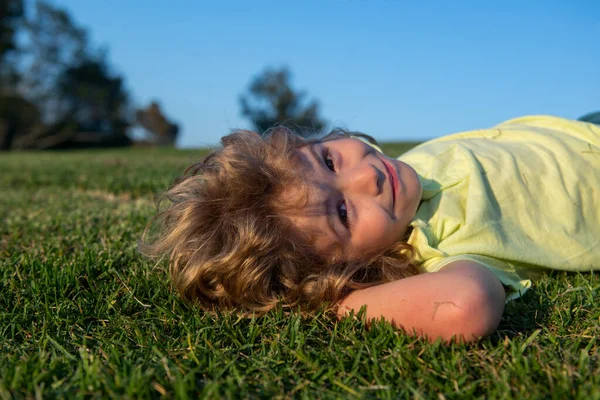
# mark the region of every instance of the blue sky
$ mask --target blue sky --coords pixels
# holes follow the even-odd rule
[[[158,98],[168,115],[182,126],[179,146],[186,147],[213,145],[231,129],[252,126],[241,116],[238,99],[253,77],[267,67],[289,66],[293,74],[293,85],[320,101],[322,115],[334,125],[369,133],[379,140],[423,140],[459,131],[488,127],[507,119],[528,114],[549,114],[572,118],[600,109],[600,2],[594,0],[564,1],[390,1],[343,0],[311,1],[92,0],[52,0],[54,4],[64,6],[81,25],[87,27],[95,44],[107,47],[113,68],[124,75],[137,103],[143,105]]]

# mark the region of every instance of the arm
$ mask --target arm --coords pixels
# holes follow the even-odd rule
[[[362,306],[366,305],[366,320],[383,317],[396,326],[408,332],[415,332],[432,340],[440,338],[448,342],[454,336],[467,341],[474,341],[495,331],[500,321],[504,309],[505,297],[504,289],[498,278],[486,268],[474,262],[468,261],[457,261],[446,266],[438,272],[419,275],[353,292],[341,301],[337,316],[343,317],[351,310],[358,312]]]

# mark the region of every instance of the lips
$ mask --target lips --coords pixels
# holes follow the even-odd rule
[[[388,178],[391,186],[392,192],[392,199],[393,201],[392,206],[392,210],[395,210],[396,197],[396,193],[398,185],[398,178],[395,169],[387,160],[383,159],[382,160],[384,165],[386,169],[388,174]]]

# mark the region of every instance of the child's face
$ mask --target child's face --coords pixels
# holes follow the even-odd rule
[[[417,174],[409,165],[379,153],[374,148],[359,140],[351,138],[344,138],[325,142],[307,145],[298,149],[301,161],[309,177],[308,188],[308,206],[290,218],[298,228],[313,235],[317,250],[326,254],[334,254],[336,249],[342,249],[344,256],[350,259],[358,257],[366,253],[383,249],[402,239],[411,220],[415,215],[421,196],[421,187]]]

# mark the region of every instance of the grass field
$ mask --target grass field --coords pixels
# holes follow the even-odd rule
[[[153,194],[166,188],[185,166],[202,156],[202,151],[130,149],[102,151],[0,154],[0,398],[116,397],[121,398],[264,398],[419,398],[431,399],[508,398],[600,399],[600,329],[599,276],[556,273],[542,277],[522,299],[509,303],[499,330],[492,337],[470,345],[430,344],[379,323],[367,328],[362,321],[345,320],[340,322],[321,314],[308,318],[275,312],[261,318],[240,319],[232,315],[209,315],[181,301],[171,287],[164,264],[157,265],[140,257],[135,246],[145,225],[154,212]],[[408,145],[386,145],[388,154],[401,153]]]

